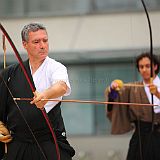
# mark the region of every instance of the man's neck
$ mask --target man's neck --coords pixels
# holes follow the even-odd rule
[[[29,59],[29,61],[31,66],[32,72],[32,76],[34,74],[44,61],[45,60],[40,61],[34,60]]]
[[[151,80],[151,77],[150,79],[146,79],[146,81],[144,78],[143,82],[144,80],[145,84],[149,84],[152,83],[153,80],[155,79],[157,75],[156,75],[152,77],[152,81]]]

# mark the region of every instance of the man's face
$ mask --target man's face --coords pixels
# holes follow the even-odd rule
[[[139,71],[144,81],[148,81],[149,82],[150,81],[151,71],[151,63],[149,58],[147,57],[145,57],[141,59],[138,64],[139,68]],[[155,76],[155,72],[157,68],[157,65],[153,65],[153,78]]]
[[[35,32],[29,32],[29,37],[28,42],[23,42],[23,45],[26,50],[27,50],[29,58],[36,59],[34,60],[39,60],[41,61],[45,59],[48,55],[49,46],[48,41],[48,36],[45,30],[39,30]]]

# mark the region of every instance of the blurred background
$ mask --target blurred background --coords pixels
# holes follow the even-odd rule
[[[125,83],[131,81],[139,80],[140,78],[135,66],[135,57],[142,52],[149,51],[150,45],[149,31],[146,16],[142,4],[140,0],[26,0],[0,0],[0,21],[11,37],[24,61],[27,56],[25,51],[22,46],[20,32],[24,25],[33,22],[38,22],[44,24],[48,30],[50,50],[49,56],[61,62],[67,66],[72,90],[72,94],[68,97],[64,99],[94,100],[101,101],[105,101],[104,92],[105,88],[115,79],[122,79]],[[62,103],[62,111],[69,141],[76,150],[76,154],[73,159],[76,160],[124,160],[127,152],[129,140],[131,135],[130,133],[124,135],[114,136],[110,134],[110,121],[106,118],[105,105],[72,103]],[[148,9],[151,21],[153,36],[153,43],[154,53],[160,56],[160,0],[144,0]],[[7,49],[7,55],[6,59],[7,65],[17,62],[10,45],[6,41]],[[2,33],[0,34],[0,65],[3,69]]]

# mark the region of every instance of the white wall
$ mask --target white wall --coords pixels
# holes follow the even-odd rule
[[[17,19],[1,20],[1,22],[9,33],[14,42],[17,47],[19,52],[24,52],[21,43],[20,32],[23,26],[28,23],[33,22],[38,22],[42,23],[46,26],[48,30],[50,43],[50,47],[51,51],[67,51],[100,50],[114,50],[127,49],[144,48],[149,47],[149,33],[146,15],[142,12],[139,13],[114,14],[103,15],[99,15],[72,17],[57,17],[30,19]],[[160,47],[160,25],[159,21],[160,17],[160,12],[153,12],[149,13],[151,21],[153,34],[153,44],[155,48]],[[8,51],[10,51],[9,46],[8,47]]]

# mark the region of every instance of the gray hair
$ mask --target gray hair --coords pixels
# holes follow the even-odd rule
[[[36,23],[32,23],[25,25],[22,30],[21,33],[22,41],[24,41],[28,42],[29,38],[29,32],[35,32],[39,30],[45,30],[47,33],[46,29],[47,28],[42,25],[43,24]]]

